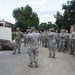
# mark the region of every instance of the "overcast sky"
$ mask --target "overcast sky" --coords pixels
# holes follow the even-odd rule
[[[15,19],[13,18],[12,13],[15,8],[24,6],[28,5],[32,7],[33,11],[37,13],[39,18],[40,18],[40,24],[42,22],[46,22],[51,21],[52,23],[56,20],[55,19],[53,15],[55,15],[57,11],[63,12],[62,9],[62,3],[67,3],[68,0],[0,0],[0,19],[4,19],[9,22],[14,23],[15,23]]]

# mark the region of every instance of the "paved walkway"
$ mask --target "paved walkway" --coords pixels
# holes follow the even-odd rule
[[[39,68],[35,69],[37,68],[30,68],[28,67],[29,61],[29,57],[27,53],[27,47],[23,47],[25,46],[23,44],[21,47],[21,54],[12,55],[13,52],[11,51],[1,51],[0,54],[0,75],[75,75],[75,57],[67,53],[61,53],[63,52],[59,53],[61,52],[58,53],[58,51],[55,59],[51,58],[53,59],[48,58],[48,49],[46,48],[40,47],[39,50],[39,66],[40,64]]]

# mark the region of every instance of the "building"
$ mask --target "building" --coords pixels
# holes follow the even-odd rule
[[[5,19],[0,19],[0,40],[8,40],[12,41],[12,30],[14,26],[15,25],[11,23],[4,20]]]
[[[71,29],[75,32],[75,24],[73,25],[71,25]]]
[[[0,26],[2,27],[6,27],[13,28],[14,24],[11,23],[4,20],[5,19],[0,19]]]

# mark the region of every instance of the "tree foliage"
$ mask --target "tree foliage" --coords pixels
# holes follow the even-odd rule
[[[56,24],[58,25],[59,29],[64,28],[69,30],[71,25],[75,24],[75,0],[71,0],[71,1],[68,0],[67,3],[62,5],[62,9],[64,10],[63,14],[60,14],[60,12],[57,12],[55,16],[56,20]]]
[[[29,27],[35,26],[36,30],[37,28],[38,30],[39,20],[37,13],[33,12],[32,8],[28,5],[27,6],[14,9],[13,12],[13,17],[14,17],[16,22],[15,23],[15,27],[20,27],[21,31],[26,31],[26,29],[31,28]]]
[[[39,31],[49,30],[51,28],[57,29],[58,28],[57,25],[53,24],[49,21],[48,23],[44,22],[39,25]]]

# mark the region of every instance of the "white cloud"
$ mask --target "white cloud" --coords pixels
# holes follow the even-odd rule
[[[41,22],[46,22],[51,21],[52,23],[55,22],[55,19],[53,15],[45,14],[43,15],[39,15],[40,21]]]
[[[40,22],[45,22],[50,20],[53,21],[55,20],[53,16],[54,13],[55,15],[56,10],[53,10],[50,6],[50,1],[48,0],[40,0],[36,1],[37,0],[34,1],[30,2],[32,1],[28,2],[27,1],[24,5],[23,3],[23,6],[30,5],[35,13],[36,11],[40,19]]]
[[[45,10],[43,11],[38,11],[38,14],[42,15],[49,14],[47,15],[51,15],[56,14],[54,13],[58,11],[53,10]]]
[[[0,2],[0,6],[3,6],[2,2],[1,4]]]
[[[26,1],[24,0],[19,0],[22,1]]]
[[[48,4],[48,1],[46,0],[40,0],[42,1],[39,0],[37,1],[31,1],[33,2],[29,1],[31,2],[26,2],[26,3],[22,5],[25,5],[35,6],[39,5],[38,6],[40,5],[41,6]]]
[[[55,20],[54,16],[52,15],[55,15],[57,11],[58,11],[62,12],[61,8],[62,10],[62,3],[64,3],[68,1],[66,0],[12,0],[14,1],[8,0],[0,0],[0,10],[1,8],[0,14],[0,18],[2,18],[6,20],[14,23],[15,22],[13,17],[12,16],[12,10],[15,8],[24,6],[28,5],[32,7],[33,11],[37,13],[39,18],[40,18],[40,22],[48,22],[49,21],[54,22]]]

